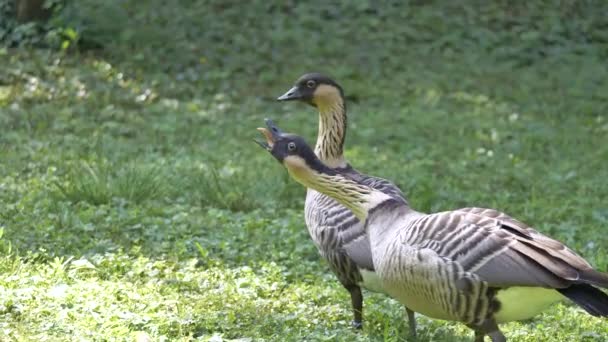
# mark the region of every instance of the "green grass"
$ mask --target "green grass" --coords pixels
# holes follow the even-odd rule
[[[407,194],[413,207],[430,212],[474,205],[499,208],[568,244],[601,270],[608,271],[608,80],[605,8],[523,5],[512,14],[497,3],[483,7],[472,1],[459,8],[412,4],[395,11],[363,1],[338,13],[334,7],[317,3],[286,7],[255,0],[245,8],[219,1],[182,2],[152,12],[159,1],[112,3],[97,16],[96,2],[83,1],[79,12],[65,12],[81,35],[80,42],[105,47],[91,51],[0,48],[0,341],[130,341],[147,336],[154,341],[400,341],[406,330],[402,306],[378,294],[365,293],[365,328],[360,334],[350,329],[350,299],[318,256],[303,223],[304,189],[289,179],[281,166],[252,142],[265,117],[273,118],[285,130],[304,135],[312,144],[316,135],[317,115],[310,106],[274,102],[303,71],[328,71],[343,84],[349,99],[349,127],[346,156],[360,170],[394,180]],[[530,321],[506,324],[502,329],[512,341],[607,341],[608,322],[586,315],[582,310],[564,302]],[[470,341],[473,333],[461,325],[418,317],[420,341]],[[133,26],[121,22],[123,10],[132,14]],[[570,13],[575,19],[559,21]]]

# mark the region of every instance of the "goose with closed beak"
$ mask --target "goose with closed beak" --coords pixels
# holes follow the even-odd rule
[[[362,224],[352,212],[331,197],[309,188],[307,192],[305,204],[305,220],[310,235],[322,257],[326,259],[330,267],[341,283],[350,293],[354,319],[352,323],[355,328],[362,328],[363,299],[361,287],[374,292],[386,293],[377,277],[370,250],[369,241]],[[343,151],[347,127],[347,118],[346,103],[342,87],[332,79],[319,73],[311,73],[301,76],[289,90],[276,100],[283,101],[297,101],[309,104],[317,108],[319,113],[318,136],[314,153],[325,164],[359,180],[364,184],[385,193],[400,202],[407,203],[406,198],[398,187],[384,179],[363,174],[354,169],[344,158]],[[414,312],[406,307],[410,334],[415,337],[416,327]]]

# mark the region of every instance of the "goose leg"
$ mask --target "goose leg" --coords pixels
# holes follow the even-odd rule
[[[492,342],[506,342],[506,338],[499,329],[494,331],[489,333],[488,336],[490,336]]]
[[[405,308],[408,319],[409,331],[410,336],[414,341],[416,338],[416,327],[415,312],[406,307],[407,308]]]
[[[351,324],[352,324],[353,328],[358,329],[362,329],[363,324],[362,321],[363,299],[362,294],[360,287],[356,286],[350,286],[346,288],[350,293],[353,311],[354,318]]]
[[[484,342],[484,336],[487,335],[490,337],[492,342],[506,342],[506,337],[502,333],[498,327],[494,319],[486,319],[483,323],[477,326],[470,326],[475,332],[475,342]]]

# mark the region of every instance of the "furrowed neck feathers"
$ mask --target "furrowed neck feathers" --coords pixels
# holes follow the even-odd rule
[[[328,166],[332,168],[343,167],[347,165],[343,155],[343,148],[347,126],[347,115],[345,102],[341,90],[335,87],[325,86],[320,86],[315,93],[316,95],[315,103],[319,111],[319,119],[318,136],[315,148],[315,154]]]
[[[360,184],[349,178],[325,166],[318,170],[310,168],[302,159],[295,162],[293,160],[286,164],[288,170],[292,177],[305,186],[315,190],[333,198],[351,210],[360,221],[364,222],[370,211],[385,201],[393,199],[392,197],[365,185]]]

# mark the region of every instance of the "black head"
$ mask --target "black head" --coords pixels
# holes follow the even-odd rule
[[[343,98],[343,91],[340,85],[330,78],[320,73],[309,73],[302,76],[296,81],[294,86],[281,96],[276,99],[279,101],[288,101],[297,100],[305,102],[314,106],[318,105],[319,100],[329,95],[334,94],[340,98]]]
[[[312,149],[302,137],[292,134],[282,132],[270,119],[265,119],[267,128],[257,128],[266,137],[266,142],[256,142],[261,146],[271,153],[281,164],[291,163],[293,167],[295,164],[304,163],[300,167],[305,166],[319,172],[334,174],[334,172],[323,164],[317,157]]]

